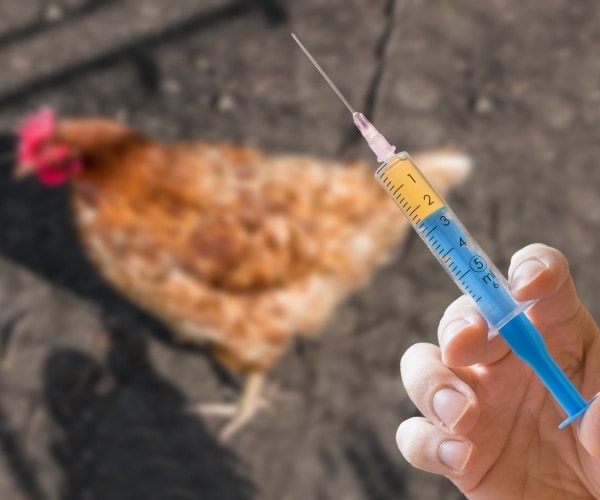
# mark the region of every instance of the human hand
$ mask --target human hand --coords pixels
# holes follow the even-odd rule
[[[500,336],[487,340],[487,324],[468,297],[461,297],[449,306],[440,322],[438,333],[440,347],[424,343],[413,345],[403,356],[401,364],[402,379],[408,394],[424,416],[403,421],[397,432],[398,447],[407,460],[416,467],[448,477],[464,494],[473,499],[545,498],[600,498],[600,398],[593,402],[580,421],[560,430],[556,427],[567,417],[530,368],[511,351]],[[523,248],[513,256],[509,272],[513,295],[518,301],[540,300],[527,314],[541,333],[552,356],[587,401],[600,389],[600,332],[594,320],[578,299],[565,257],[555,249],[538,244]]]

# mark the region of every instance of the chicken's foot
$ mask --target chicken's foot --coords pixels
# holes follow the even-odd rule
[[[230,419],[218,435],[221,442],[228,442],[232,436],[250,421],[261,407],[266,406],[266,401],[260,397],[264,387],[265,375],[260,372],[252,372],[246,376],[242,393],[237,403],[231,403],[201,404],[192,408],[192,412],[205,417],[226,417]]]

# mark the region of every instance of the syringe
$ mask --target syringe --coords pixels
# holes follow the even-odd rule
[[[294,34],[293,38],[352,114],[354,122],[381,164],[375,173],[375,178],[404,214],[418,234],[463,293],[470,296],[489,325],[490,338],[499,333],[515,354],[531,367],[569,417],[559,425],[561,429],[574,421],[584,413],[589,405],[549,354],[542,337],[524,312],[536,302],[518,303],[511,295],[508,282],[474,240],[442,198],[432,187],[406,152],[395,153],[395,149],[362,113],[355,111],[314,58]]]

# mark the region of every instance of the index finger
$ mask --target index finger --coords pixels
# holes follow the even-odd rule
[[[566,257],[558,250],[543,244],[532,244],[518,251],[513,255],[509,269],[509,280],[514,298],[519,301],[540,300],[528,314],[530,318],[538,327],[558,325],[574,317],[582,307],[569,271],[569,267]]]
[[[496,337],[488,341],[489,326],[469,296],[462,296],[448,306],[440,322],[438,330],[438,339],[442,355],[443,362],[449,367],[456,368],[470,366],[476,363],[491,364],[503,358],[509,351],[508,345]]]

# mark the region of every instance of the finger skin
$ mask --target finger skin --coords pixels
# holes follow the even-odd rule
[[[420,343],[412,346],[406,351],[401,360],[401,370],[402,380],[408,395],[420,411],[428,418],[440,425],[451,427],[447,430],[460,434],[468,432],[476,423],[479,413],[479,408],[477,399],[469,384],[464,380],[469,378],[470,374],[465,371],[458,374],[446,366],[442,362],[439,348],[431,344]],[[455,390],[459,395],[464,396],[464,403],[459,406],[463,409],[457,411],[451,422],[444,423],[435,410],[433,402],[437,392],[445,388]],[[446,408],[438,408],[445,413]]]
[[[431,473],[441,474],[449,478],[458,478],[468,473],[476,461],[477,450],[469,440],[463,436],[452,435],[446,430],[436,425],[427,419],[420,417],[415,417],[402,422],[397,430],[396,439],[399,450],[408,462],[415,467]],[[443,463],[440,458],[440,451],[444,443],[449,441],[464,443],[468,449],[464,460],[460,460],[454,468]]]

